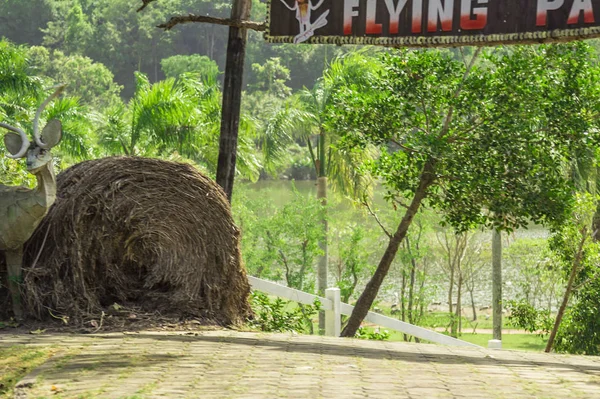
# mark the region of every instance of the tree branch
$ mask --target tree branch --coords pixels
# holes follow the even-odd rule
[[[148,5],[157,0],[142,0],[143,4],[143,5],[138,8],[137,11],[138,12],[140,12],[145,9]]]
[[[367,208],[368,211],[374,218],[383,231],[390,239],[392,238],[392,234],[388,232],[388,231],[382,223],[375,212],[374,213],[367,201],[363,201],[363,205]]]
[[[399,200],[398,200],[395,196],[392,200],[394,204],[397,204],[401,206],[406,209],[409,209],[409,205]]]
[[[424,99],[422,96],[420,96],[421,104],[423,111],[424,116],[425,114],[426,125],[426,129],[427,129],[426,133],[429,133],[431,126],[429,117]]]
[[[456,90],[453,96],[454,101],[460,94],[464,86],[464,84],[482,49],[481,47],[478,47],[472,57],[470,62],[466,68],[463,78]],[[442,130],[439,136],[439,138],[445,137],[449,130],[453,115],[454,110],[454,106],[450,105],[447,116],[446,116]]]
[[[266,31],[266,24],[257,22],[235,20],[228,18],[222,18],[190,14],[186,16],[174,16],[167,22],[156,27],[169,31],[177,25],[195,22],[204,23],[208,23],[222,25],[233,27],[258,31]],[[156,0],[149,0],[154,1]]]
[[[404,152],[419,153],[419,151],[415,150],[405,146],[395,139],[391,138],[390,137],[389,141],[394,144],[401,148]]]

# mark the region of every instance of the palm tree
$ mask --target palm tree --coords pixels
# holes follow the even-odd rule
[[[146,76],[136,72],[136,89],[133,97],[128,105],[119,104],[110,108],[101,116],[99,133],[101,146],[107,154],[116,154],[154,156],[191,160],[198,165],[203,165],[208,173],[215,174],[218,156],[218,143],[220,119],[221,95],[216,80],[201,80],[197,74],[188,73],[151,84]],[[257,180],[261,164],[255,155],[253,138],[254,128],[252,121],[243,118],[240,127],[240,138],[238,160],[238,173]]]
[[[31,122],[41,99],[46,98],[52,90],[55,83],[50,79],[36,76],[30,67],[26,49],[13,45],[6,41],[0,41],[0,120],[28,131],[32,131]],[[90,157],[93,145],[91,139],[93,130],[89,110],[75,97],[65,96],[55,101],[44,110],[41,118],[43,122],[52,119],[60,119],[63,125],[63,139],[60,146],[53,153],[60,158],[63,162],[70,163]],[[0,180],[6,183],[31,182],[31,177],[26,172],[22,164],[16,167],[12,161],[7,162],[3,156],[0,166]]]

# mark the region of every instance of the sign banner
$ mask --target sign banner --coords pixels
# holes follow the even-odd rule
[[[422,47],[532,43],[573,40],[600,36],[600,0],[269,0],[266,40],[275,43],[302,43],[369,44],[391,46]]]

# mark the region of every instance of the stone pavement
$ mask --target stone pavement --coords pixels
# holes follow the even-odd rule
[[[55,345],[61,349],[58,354],[19,383],[17,398],[260,398],[509,398],[600,398],[600,358],[524,352],[449,347],[425,344],[355,340],[313,336],[295,336],[288,334],[247,333],[225,330],[194,333],[164,333],[146,332],[125,334],[79,335],[0,335],[0,348],[18,344],[31,345]]]

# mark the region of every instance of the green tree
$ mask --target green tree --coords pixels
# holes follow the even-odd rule
[[[194,134],[196,126],[201,125],[201,119],[204,115],[197,111],[197,106],[202,93],[206,94],[212,90],[203,87],[191,76],[176,80],[172,78],[152,84],[144,74],[138,73],[136,77],[137,81],[136,91],[127,108],[119,104],[107,110],[100,130],[101,136],[101,142],[110,153],[123,153],[127,155],[158,154],[166,154],[173,151],[178,151],[184,155],[195,156],[195,147],[201,143],[202,137]]]
[[[67,14],[66,19],[66,26],[64,40],[64,48],[69,53],[81,53],[87,49],[88,42],[93,33],[93,28],[89,21],[87,16],[83,12],[81,5],[77,2],[75,2]]]
[[[314,262],[320,253],[319,244],[322,233],[320,226],[323,210],[319,202],[315,199],[300,193],[294,187],[292,199],[280,208],[275,208],[272,202],[264,199],[251,200],[241,193],[235,197],[234,208],[239,216],[239,223],[244,233],[242,243],[244,258],[249,271],[253,275],[259,277],[266,277],[276,280],[284,280],[287,286],[301,290],[312,292],[315,288],[315,277]]]
[[[185,73],[195,73],[199,75],[201,79],[211,82],[216,82],[220,73],[218,65],[208,57],[195,54],[193,55],[178,55],[165,58],[161,60],[161,66],[163,71],[167,77],[177,78],[178,77]]]
[[[339,256],[337,262],[333,262],[334,266],[333,268],[337,286],[341,292],[341,302],[348,303],[354,292],[360,280],[366,272],[370,272],[369,252],[366,244],[367,240],[367,230],[362,226],[354,223],[339,231],[335,238],[335,242],[337,243]]]
[[[105,65],[98,63],[87,57],[80,55],[66,55],[60,50],[50,51],[44,47],[36,46],[29,49],[29,55],[36,72],[52,78],[56,82],[67,84],[71,94],[79,96],[82,103],[100,110],[120,102],[119,96],[122,86],[115,83],[113,74]]]
[[[600,244],[592,239],[592,235],[589,230],[591,225],[597,201],[590,194],[585,194],[577,196],[577,206],[570,220],[562,226],[560,230],[552,236],[549,243],[552,251],[566,278],[567,283],[561,304],[558,311],[545,349],[546,353],[552,350],[558,332],[562,331],[557,342],[559,348],[574,353],[583,353],[593,355],[600,353],[600,340],[596,336],[600,318],[597,309],[597,282],[600,271],[599,263],[600,259]],[[573,308],[569,310],[570,315],[566,328],[559,330],[569,302],[572,296],[578,296],[579,300]],[[590,341],[584,343],[585,338]]]
[[[48,23],[46,28],[42,29],[44,36],[43,44],[49,47],[56,48],[60,47],[69,54],[74,53],[83,54],[87,49],[90,41],[93,35],[93,28],[88,17],[85,13],[79,0],[71,0],[73,1],[49,2],[52,12],[53,18]]]
[[[277,97],[284,98],[291,94],[291,89],[286,84],[290,79],[290,70],[281,64],[281,59],[277,57],[269,58],[263,65],[256,63],[252,64],[252,69],[254,77],[254,83],[250,84],[250,88],[253,90],[264,91]]]
[[[378,64],[372,59],[364,58],[359,55],[337,59],[331,66],[323,78],[311,90],[305,89],[298,96],[300,110],[293,106],[285,108],[274,118],[274,122],[278,122],[277,129],[269,128],[278,143],[284,143],[294,137],[302,137],[306,142],[317,177],[317,198],[326,208],[328,195],[327,193],[329,184],[342,194],[358,198],[366,198],[371,188],[371,180],[367,174],[358,172],[364,163],[373,157],[373,153],[366,151],[359,152],[346,147],[342,148],[336,145],[339,135],[327,122],[328,109],[333,106],[331,101],[333,92],[349,84],[358,85],[376,69]],[[318,267],[318,291],[321,296],[327,287],[328,263],[328,225],[326,213],[322,221],[323,234],[320,245],[322,252]],[[320,329],[324,329],[324,315],[320,314]]]
[[[488,53],[481,63],[476,63],[477,50],[472,60],[464,64],[449,57],[446,53],[430,51],[415,52],[401,51],[384,57],[385,68],[370,84],[368,92],[359,87],[351,87],[337,94],[332,121],[344,137],[343,147],[354,148],[377,144],[382,154],[372,165],[371,171],[385,183],[389,198],[401,202],[406,212],[392,237],[376,271],[364,290],[342,335],[353,336],[372,304],[414,217],[424,202],[443,212],[444,221],[460,232],[479,224],[504,230],[525,226],[531,221],[538,223],[559,222],[563,220],[572,201],[571,188],[564,172],[565,162],[576,149],[587,145],[584,139],[593,130],[598,110],[598,72],[589,48],[583,42],[560,46],[522,47]]]
[[[197,74],[183,74],[177,79],[171,78],[152,84],[145,75],[138,73],[136,91],[128,105],[118,104],[107,109],[102,115],[98,132],[101,145],[107,155],[119,154],[168,157],[181,156],[205,168],[208,173],[214,173],[216,169],[218,150],[218,141],[220,114],[220,93],[215,83],[201,82]],[[238,160],[238,173],[253,180],[258,178],[261,164],[254,147],[254,127],[251,120],[242,120]]]
[[[0,112],[3,117],[18,121],[27,119],[28,108],[36,103],[39,97],[44,80],[31,74],[30,62],[24,48],[18,47],[7,41],[3,40],[0,43]]]
[[[49,95],[55,82],[51,79],[34,75],[35,70],[32,66],[28,57],[28,51],[24,48],[15,46],[8,41],[0,41],[0,120],[29,132],[33,131],[31,124],[40,102]],[[41,125],[52,118],[60,119],[63,124],[63,139],[59,147],[53,150],[53,154],[68,162],[87,158],[92,155],[93,139],[93,129],[89,111],[76,97],[65,96],[47,106],[41,116]],[[4,183],[12,184],[19,183],[32,184],[32,180],[26,172],[23,163],[18,164],[11,160],[4,160],[0,165],[0,180]]]
[[[50,2],[46,0],[32,0],[28,1],[16,0],[4,0],[0,2],[0,36],[18,44],[29,44],[38,45],[42,43],[43,35],[39,28],[46,26],[52,17],[52,10]]]

